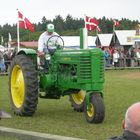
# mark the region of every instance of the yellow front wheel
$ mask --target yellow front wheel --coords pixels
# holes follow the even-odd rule
[[[92,123],[100,123],[104,120],[105,114],[105,108],[102,97],[101,97],[99,93],[94,93],[90,95],[89,104],[88,106],[87,103],[85,103],[84,112],[87,122]]]

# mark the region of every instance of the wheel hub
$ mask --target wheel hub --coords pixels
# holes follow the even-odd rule
[[[20,108],[22,105],[24,101],[24,94],[25,88],[24,83],[24,79],[22,71],[19,65],[15,65],[12,72],[11,79],[11,93],[14,105],[18,108]]]
[[[84,99],[85,99],[85,95],[86,91],[82,90],[81,90],[76,94],[72,94],[72,97],[75,103],[79,105],[82,103],[83,103]]]
[[[92,104],[90,104],[90,109],[87,109],[87,113],[89,117],[93,117],[94,115],[94,108]]]

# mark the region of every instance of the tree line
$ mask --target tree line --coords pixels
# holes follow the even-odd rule
[[[60,15],[54,16],[56,17],[52,20],[48,20],[45,16],[43,16],[41,21],[37,23],[33,23],[35,31],[35,32],[32,33],[27,30],[21,29],[20,30],[20,41],[30,41],[34,40],[37,41],[39,36],[46,28],[46,24],[49,23],[53,23],[55,27],[55,31],[62,36],[78,36],[79,34],[79,29],[84,27],[84,19],[82,18],[74,18],[69,14],[65,17],[67,18],[64,18]],[[4,40],[4,42],[8,42],[8,33],[10,33],[12,38],[12,41],[16,41],[17,39],[17,24],[9,25],[8,23],[4,24],[6,25],[0,26],[0,36],[2,36]],[[94,19],[98,20],[101,31],[100,33],[112,33],[113,31],[113,20],[111,19],[109,19],[104,16],[104,17],[98,19],[94,17]],[[139,23],[139,21],[137,20],[132,20],[124,18],[123,17],[120,21],[119,19],[120,25],[119,27],[116,27],[116,30],[134,30]],[[94,30],[89,32],[89,35],[96,35],[96,31]]]

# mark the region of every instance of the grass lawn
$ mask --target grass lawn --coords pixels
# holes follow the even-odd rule
[[[12,137],[6,136],[0,136],[0,140],[20,140],[20,139]]]
[[[9,98],[8,97],[8,93],[7,76],[0,76],[0,108],[12,114],[12,119],[4,119],[0,120],[0,125],[8,127],[21,129],[34,131],[47,133],[66,136],[81,138],[89,140],[105,140],[111,136],[117,135],[121,134],[122,130],[121,126],[121,122],[124,116],[126,110],[131,104],[140,100],[140,70],[107,70],[105,73],[105,81],[103,93],[104,93],[104,100],[106,108],[106,114],[104,122],[100,124],[91,124],[87,123],[83,114],[84,113],[75,112],[71,107],[68,96],[63,97],[59,100],[55,100],[39,99],[38,109],[33,117],[23,117],[15,116],[10,108]]]

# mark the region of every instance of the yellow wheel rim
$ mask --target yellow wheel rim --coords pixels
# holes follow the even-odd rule
[[[89,117],[93,117],[94,115],[94,108],[92,104],[90,104],[90,110],[87,109],[87,114]]]
[[[23,105],[24,99],[24,92],[25,90],[24,79],[22,71],[19,65],[15,65],[12,72],[11,77],[11,94],[14,105],[18,108],[19,108]]]
[[[83,103],[85,98],[86,91],[82,90],[79,91],[79,92],[75,94],[71,94],[72,97],[75,103],[79,105]]]

